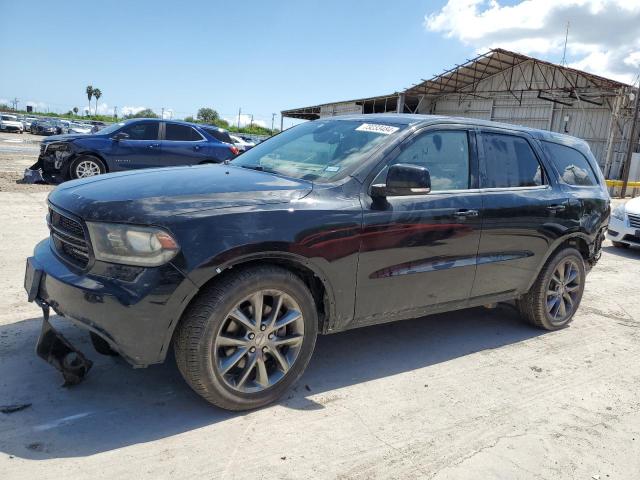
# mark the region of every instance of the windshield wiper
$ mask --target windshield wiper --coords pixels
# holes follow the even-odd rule
[[[252,170],[261,171],[265,171],[264,167],[263,167],[260,165],[240,165],[241,168],[252,169]]]

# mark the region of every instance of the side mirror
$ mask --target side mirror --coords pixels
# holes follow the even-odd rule
[[[129,136],[127,133],[123,132],[118,132],[112,137],[110,138],[115,141],[119,141],[124,140],[129,138]]]
[[[389,167],[385,184],[380,184],[372,185],[370,193],[372,197],[403,196],[428,194],[431,189],[430,175],[428,169],[422,166],[407,164],[396,164]]]

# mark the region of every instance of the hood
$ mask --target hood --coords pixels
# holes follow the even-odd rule
[[[152,169],[103,175],[88,179],[77,180],[63,183],[50,194],[49,201],[54,205],[77,215],[86,220],[144,224],[153,223],[162,224],[169,217],[212,209],[285,203],[301,198],[311,191],[313,183],[280,177],[273,174],[224,165],[194,166]]]
[[[630,200],[625,203],[625,209],[626,213],[632,213],[630,214],[640,215],[640,197],[637,197]]]
[[[16,120],[1,120],[0,122],[4,124],[14,126],[18,126],[22,127],[23,125],[24,124],[20,121]]]
[[[56,135],[50,136],[43,140],[42,141],[43,143],[47,143],[63,141],[69,141],[74,140],[80,138],[87,138],[90,136],[86,134],[64,134],[60,135]]]

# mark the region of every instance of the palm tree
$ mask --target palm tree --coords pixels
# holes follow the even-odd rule
[[[88,85],[86,88],[86,92],[89,103],[89,105],[93,96],[94,92],[92,85]]]
[[[97,116],[98,101],[102,94],[100,89],[97,88],[92,91],[93,95],[96,101],[95,115]]]
[[[78,107],[74,107],[73,109],[74,115],[78,116],[77,115],[79,110]]]

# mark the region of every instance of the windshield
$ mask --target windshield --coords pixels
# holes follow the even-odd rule
[[[106,127],[100,129],[99,132],[100,135],[108,135],[112,133],[113,133],[121,128],[127,124],[124,122],[119,122]]]
[[[259,144],[232,161],[232,165],[267,171],[305,180],[324,182],[334,181],[351,173],[378,148],[396,136],[406,126],[375,123],[368,123],[362,120],[319,120],[302,124],[285,131],[269,140]]]

